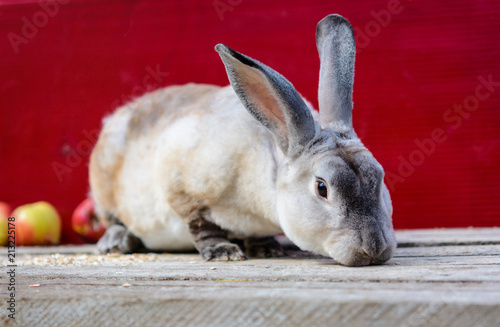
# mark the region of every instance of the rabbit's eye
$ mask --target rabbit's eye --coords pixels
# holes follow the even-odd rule
[[[327,191],[327,187],[325,183],[326,182],[321,181],[317,181],[316,183],[316,187],[318,195],[322,197],[327,198],[328,193]]]

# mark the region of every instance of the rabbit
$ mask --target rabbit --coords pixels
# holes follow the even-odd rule
[[[272,235],[283,233],[301,249],[329,257],[346,266],[361,266],[384,263],[393,256],[396,244],[392,222],[392,205],[388,190],[384,183],[384,170],[356,135],[352,122],[352,95],[354,72],[355,44],[352,26],[343,16],[332,14],[318,22],[316,38],[320,59],[319,102],[319,115],[286,78],[265,65],[222,44],[214,46],[225,67],[231,85],[224,87],[200,84],[167,87],[149,93],[122,107],[104,120],[102,130],[91,155],[89,166],[89,180],[96,213],[108,228],[97,244],[99,252],[182,251],[197,249],[203,259],[236,261],[254,257],[278,257],[286,254]],[[244,238],[244,247],[229,241],[229,237]]]

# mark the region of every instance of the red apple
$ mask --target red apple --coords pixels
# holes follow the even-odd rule
[[[73,230],[81,236],[83,240],[89,243],[96,243],[104,233],[106,229],[98,220],[94,212],[94,204],[91,198],[87,198],[77,206],[73,213],[72,218],[72,226]]]
[[[16,231],[15,236],[16,245],[53,245],[59,243],[61,234],[61,219],[56,209],[50,204],[44,201],[33,203],[20,206],[14,210],[12,214],[15,218]]]
[[[0,216],[6,216],[8,217],[12,211],[11,207],[8,203],[1,201],[0,202]]]
[[[11,212],[11,208],[9,204],[0,201],[0,246],[6,246],[8,242],[8,218]]]

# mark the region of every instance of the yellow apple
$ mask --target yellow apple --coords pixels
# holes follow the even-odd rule
[[[7,218],[9,217],[0,216],[0,246],[5,246],[7,245],[8,237],[7,231],[8,227],[8,223]]]
[[[61,234],[61,219],[55,208],[50,203],[43,201],[34,203],[23,205],[15,209],[11,215],[15,217],[16,231],[15,237],[17,245],[53,245],[59,243]]]
[[[0,201],[0,246],[6,246],[8,242],[8,218],[11,211],[10,207],[7,203],[3,202]]]

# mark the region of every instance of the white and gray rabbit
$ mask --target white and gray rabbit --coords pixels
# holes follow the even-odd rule
[[[242,260],[247,258],[241,247],[227,240],[229,236],[245,239],[245,248],[249,256],[279,256],[284,254],[272,235],[283,233],[302,249],[334,258],[341,264],[355,266],[384,263],[392,257],[396,246],[392,222],[392,207],[389,193],[383,181],[384,170],[355,134],[352,123],[352,93],[354,73],[355,41],[352,27],[346,19],[338,15],[329,15],[318,23],[316,39],[321,63],[319,89],[319,116],[282,75],[259,62],[220,44],[215,47],[225,66],[231,85],[226,87],[195,84],[168,87],[149,93],[122,107],[105,119],[103,128],[90,160],[90,184],[97,214],[109,227],[98,243],[99,251],[128,253],[146,249],[157,251],[181,251],[196,248],[205,260]]]

